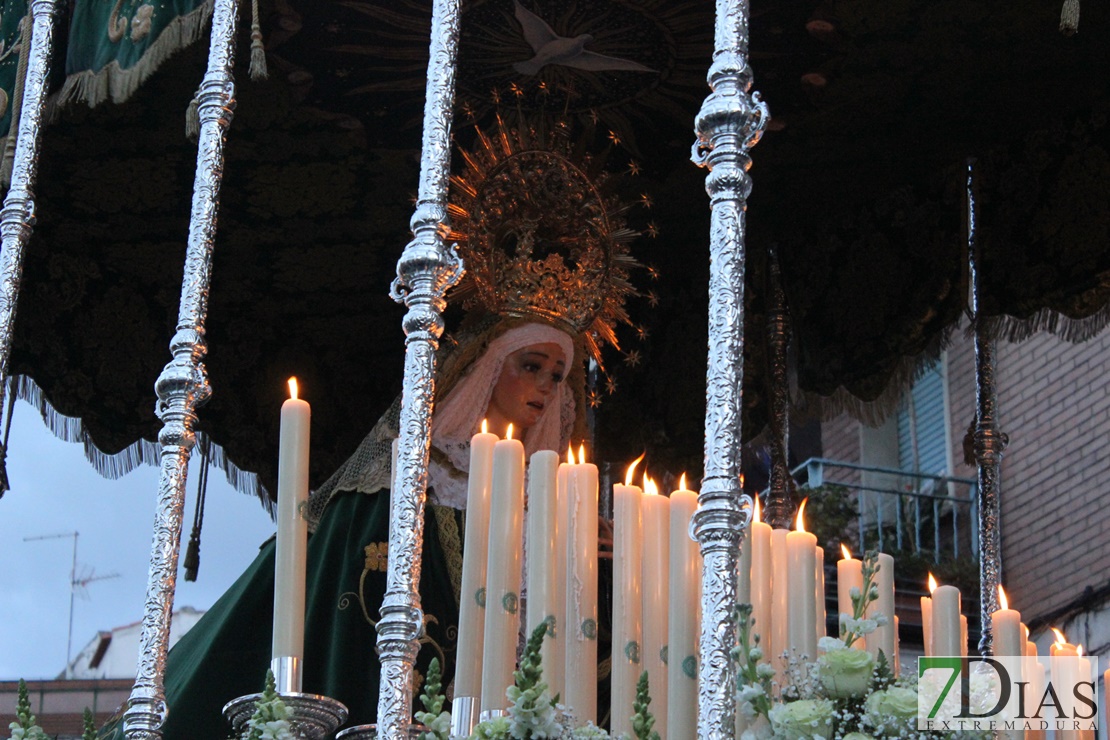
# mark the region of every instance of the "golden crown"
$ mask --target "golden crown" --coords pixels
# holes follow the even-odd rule
[[[478,130],[475,147],[463,151],[464,171],[451,179],[451,240],[456,241],[467,272],[458,290],[467,308],[479,305],[494,313],[533,318],[559,325],[585,337],[587,349],[598,359],[604,343],[618,347],[616,324],[630,322],[623,303],[636,292],[629,280],[629,271],[641,265],[629,254],[628,243],[640,233],[626,226],[623,216],[625,209],[611,189],[611,179],[596,160],[575,153],[565,124],[548,127],[541,122],[509,128],[499,115],[491,131]]]

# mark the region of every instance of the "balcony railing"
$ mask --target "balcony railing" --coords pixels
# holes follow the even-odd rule
[[[929,474],[811,457],[791,472],[801,488],[816,488],[826,485],[839,486],[855,492],[859,552],[876,547],[881,551],[893,549],[927,554],[931,552],[936,563],[948,552],[954,559],[963,555],[977,561],[979,552],[977,480]]]

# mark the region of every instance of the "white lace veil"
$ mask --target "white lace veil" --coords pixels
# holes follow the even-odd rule
[[[429,487],[435,491],[433,502],[459,509],[466,507],[466,474],[469,464],[469,440],[478,430],[506,358],[514,352],[534,344],[555,343],[561,347],[567,359],[568,371],[574,364],[574,341],[568,334],[547,324],[528,323],[514,326],[492,340],[484,353],[467,369],[442,402],[434,409],[432,427],[433,453],[429,471]],[[390,448],[392,439],[396,437],[399,403],[395,402],[392,408],[382,417],[352,456],[310,497],[308,512],[309,524],[314,528],[331,497],[338,491],[373,493],[390,487]],[[523,436],[526,457],[541,449],[560,450],[569,443],[575,420],[575,397],[568,383],[558,384],[555,402],[546,407],[538,422]]]

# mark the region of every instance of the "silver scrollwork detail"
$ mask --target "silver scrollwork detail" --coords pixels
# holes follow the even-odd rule
[[[22,98],[10,186],[0,212],[0,234],[3,240],[0,255],[0,402],[2,397],[12,345],[15,315],[20,287],[26,246],[30,238],[35,218],[33,195],[40,151],[41,131],[53,44],[55,0],[32,0],[30,7],[32,19],[32,34]]]
[[[459,35],[459,0],[436,0],[433,4],[418,200],[410,225],[414,236],[400,258],[390,295],[408,308],[402,324],[407,338],[398,447],[398,467],[391,508],[387,584],[378,625],[377,649],[381,664],[377,730],[383,738],[402,737],[412,720],[412,671],[424,625],[419,594],[424,517],[435,375],[435,351],[444,328],[442,314],[446,304],[444,296],[462,277],[463,265],[453,247],[447,247],[447,200],[456,64]]]
[[[967,218],[968,249],[972,288],[972,314],[975,326],[976,390],[976,423],[973,439],[978,471],[980,566],[981,634],[978,651],[985,656],[993,655],[993,629],[991,615],[1000,608],[998,588],[1001,582],[1002,561],[1001,556],[1000,505],[1001,461],[1008,437],[998,429],[995,375],[995,340],[984,331],[980,313],[982,302],[981,252],[978,237],[976,163],[969,159],[967,171]]]
[[[756,93],[750,93],[752,73],[747,63],[749,10],[747,0],[718,0],[715,33],[715,54],[707,77],[711,91],[697,116],[692,161],[710,170],[705,184],[711,203],[709,321],[704,478],[692,527],[704,559],[699,681],[698,737],[714,739],[734,737],[734,677],[729,655],[737,637],[732,615],[737,589],[736,569],[741,540],[751,515],[751,499],[743,494],[739,486],[742,406],[744,283],[745,256],[744,243],[746,200],[751,190],[749,149],[758,142],[770,114]]]
[[[223,175],[225,138],[234,107],[233,67],[238,0],[217,0],[214,8],[207,70],[198,96],[201,127],[184,271],[176,332],[170,342],[171,359],[156,381],[156,412],[163,425],[158,437],[162,446],[161,469],[146,600],[140,640],[136,678],[124,717],[124,733],[128,740],[160,740],[166,713],[164,679],[178,564],[188,462],[195,440],[196,410],[211,394],[203,361],[206,351],[204,335],[220,187]]]

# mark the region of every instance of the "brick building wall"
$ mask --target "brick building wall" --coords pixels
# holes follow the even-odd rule
[[[998,342],[996,353],[996,378],[1000,428],[1011,437],[1003,459],[1001,488],[1004,582],[1014,607],[1022,611],[1027,622],[1049,613],[1079,597],[1086,586],[1100,587],[1110,579],[1110,459],[1106,444],[1110,438],[1110,330],[1084,343],[1070,344],[1043,332],[1021,343]],[[963,439],[976,411],[974,342],[959,329],[946,354],[953,464],[950,476],[975,478],[976,467],[963,464]],[[845,415],[822,424],[822,443],[826,458],[855,462],[860,460],[860,424]]]

